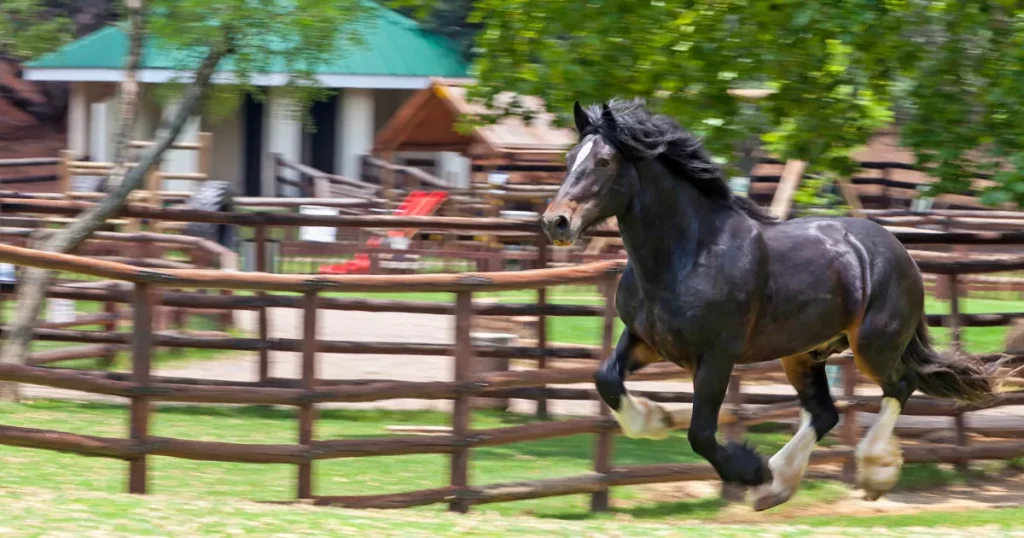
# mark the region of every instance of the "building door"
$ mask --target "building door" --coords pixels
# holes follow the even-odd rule
[[[244,196],[262,196],[262,172],[264,156],[263,139],[263,131],[264,103],[255,100],[252,96],[247,94],[242,105],[243,113],[244,177]],[[266,193],[267,196],[275,197],[278,193]]]
[[[311,145],[309,166],[329,174],[335,174],[336,128],[339,96],[336,92],[323,101],[314,102],[311,109],[311,117],[315,126],[315,130],[308,139]]]

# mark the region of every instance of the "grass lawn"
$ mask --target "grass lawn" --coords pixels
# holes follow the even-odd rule
[[[645,486],[613,488],[613,512],[596,516],[587,512],[589,495],[576,495],[475,507],[469,518],[447,515],[443,504],[385,513],[256,504],[248,501],[280,501],[293,499],[296,473],[292,465],[233,464],[151,457],[149,499],[125,495],[126,464],[119,461],[0,446],[0,465],[5,470],[0,502],[5,507],[0,536],[26,536],[45,528],[83,536],[90,530],[133,535],[309,534],[336,535],[349,533],[481,536],[539,535],[572,536],[603,534],[724,536],[742,529],[709,526],[730,521],[719,496],[667,501]],[[213,441],[253,443],[295,443],[296,423],[293,411],[252,407],[215,407],[167,406],[155,413],[152,424],[154,435]],[[375,494],[441,486],[449,479],[447,455],[409,455],[336,460],[315,463],[315,492],[327,495]],[[479,484],[574,475],[589,471],[594,443],[591,434],[472,450],[470,483]],[[1017,524],[1024,509],[948,514],[854,518],[804,518],[800,511],[844,497],[849,489],[834,481],[808,480],[795,498],[772,513],[781,517],[792,511],[792,516],[778,529],[791,536],[818,535],[822,526],[850,527],[836,531],[840,535],[861,536],[853,532],[872,526],[967,526]],[[0,405],[0,423],[125,438],[127,431],[127,409],[121,406],[45,401]],[[443,425],[449,416],[436,412],[413,412],[325,410],[317,424],[318,439],[387,436],[385,426],[398,424]],[[621,465],[702,461],[690,449],[682,432],[664,441],[616,439],[615,463]],[[929,465],[906,465],[899,488],[910,489],[952,479]],[[477,411],[472,419],[474,428],[504,427],[534,420],[528,417]],[[790,438],[788,433],[773,433],[765,425],[748,435],[763,453],[772,453]]]
[[[570,537],[591,536],[710,537],[747,538],[755,536],[786,537],[942,536],[951,537],[1009,536],[1024,515],[1024,509],[1014,508],[994,510],[900,516],[812,519],[794,519],[784,524],[754,525],[707,524],[684,519],[655,521],[623,518],[601,518],[578,520],[557,520],[527,517],[509,517],[490,512],[476,512],[466,515],[438,513],[426,518],[414,511],[359,511],[298,506],[280,506],[234,501],[225,502],[172,497],[93,494],[77,491],[56,492],[32,489],[0,489],[0,500],[6,511],[0,530],[4,537],[16,538],[42,536],[91,536],[114,537],[159,536],[187,537],[206,536],[278,536],[282,537],[329,536],[386,537]]]

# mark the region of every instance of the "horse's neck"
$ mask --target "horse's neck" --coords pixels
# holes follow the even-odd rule
[[[686,181],[672,177],[659,163],[640,167],[639,189],[626,213],[617,218],[625,249],[641,283],[666,291],[680,282],[680,276],[691,269],[706,249],[715,243],[727,217],[717,205],[708,201]]]

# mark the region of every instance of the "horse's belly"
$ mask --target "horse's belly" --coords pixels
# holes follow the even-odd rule
[[[770,312],[760,320],[752,336],[744,362],[757,362],[776,359],[809,351],[832,341],[847,330],[853,319],[841,301],[824,299],[817,301],[801,301],[793,300],[787,303],[787,307]]]

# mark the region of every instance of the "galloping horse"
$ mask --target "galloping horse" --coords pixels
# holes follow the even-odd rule
[[[884,389],[878,418],[856,448],[857,483],[873,501],[895,486],[903,458],[893,427],[913,391],[972,403],[994,395],[996,379],[981,363],[970,358],[939,354],[932,346],[923,310],[925,292],[920,272],[906,249],[890,232],[871,220],[841,217],[809,217],[780,221],[746,198],[733,195],[701,142],[667,116],[651,114],[642,100],[615,100],[585,109],[576,101],[573,114],[580,141],[567,153],[568,175],[541,219],[546,232],[556,245],[571,245],[593,224],[616,216],[629,260],[617,290],[616,307],[625,327],[614,351],[595,376],[597,390],[628,437],[662,439],[675,427],[689,427],[688,439],[694,451],[710,462],[724,482],[756,486],[754,508],[760,511],[785,502],[796,492],[814,447],[840,419],[826,379],[825,358],[849,347],[858,369]],[[734,365],[768,361],[780,359],[788,380],[795,387],[802,407],[800,428],[790,442],[766,463],[747,443],[717,443],[718,418]],[[694,391],[692,410],[671,413],[651,401],[630,395],[623,384],[627,374],[664,359],[692,371]]]

